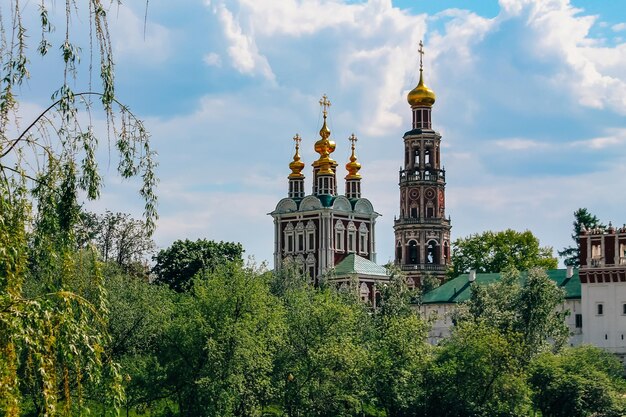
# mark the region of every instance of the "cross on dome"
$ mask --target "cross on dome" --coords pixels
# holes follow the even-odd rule
[[[322,106],[324,116],[327,116],[327,111],[330,106],[331,106],[331,102],[328,99],[327,95],[325,93],[322,98],[319,102],[320,106]]]

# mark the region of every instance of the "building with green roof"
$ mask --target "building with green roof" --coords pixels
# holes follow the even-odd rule
[[[431,343],[435,344],[450,334],[450,329],[452,325],[451,316],[459,304],[465,302],[470,299],[473,288],[477,285],[488,285],[497,282],[501,279],[501,273],[466,273],[446,282],[439,287],[434,289],[423,295],[421,304],[419,308],[421,314],[425,317],[432,317],[434,320],[429,339]],[[570,329],[570,344],[574,346],[582,343],[581,283],[578,269],[567,268],[546,271],[547,275],[559,287],[565,289],[565,300],[561,308],[571,312],[567,319],[567,324]],[[524,280],[527,276],[526,272],[521,272],[521,279]]]

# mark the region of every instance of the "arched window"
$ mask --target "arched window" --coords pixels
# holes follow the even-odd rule
[[[427,149],[428,150],[425,150],[424,154],[425,162],[424,160],[425,165],[430,165],[432,161],[431,160],[431,150]]]
[[[409,249],[408,258],[409,264],[419,264],[419,254],[417,242],[415,240],[411,240],[409,243],[408,248]]]
[[[340,252],[344,251],[345,228],[344,224],[339,220],[338,219],[334,226],[335,232],[335,250]]]
[[[401,242],[399,242],[397,243],[396,252],[396,259],[399,263],[402,259],[402,247]]]
[[[420,163],[420,150],[417,148],[414,149],[414,153],[413,166],[415,167],[419,167]]]
[[[427,251],[426,260],[428,264],[438,264],[437,243],[433,240],[432,240],[428,242],[427,247]]]

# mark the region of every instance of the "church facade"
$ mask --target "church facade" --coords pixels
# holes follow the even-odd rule
[[[274,220],[274,267],[279,270],[286,262],[293,262],[317,284],[322,279],[328,279],[339,285],[357,285],[362,300],[375,304],[378,283],[389,281],[386,269],[376,264],[376,220],[379,214],[375,212],[372,203],[361,195],[361,166],[356,157],[356,137],[353,133],[349,138],[351,145],[351,154],[346,165],[345,190],[343,195],[338,194],[337,175],[338,164],[331,156],[336,147],[327,124],[328,110],[330,103],[325,95],[320,101],[323,111],[323,124],[319,132],[320,138],[313,147],[320,157],[312,163],[312,189],[310,194],[305,194],[305,176],[303,172],[305,165],[299,153],[301,141],[299,134],[294,137],[295,153],[289,167],[291,172],[288,176],[288,196],[279,201],[274,211],[270,213]]]

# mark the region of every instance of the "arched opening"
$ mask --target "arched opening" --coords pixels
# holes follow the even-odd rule
[[[417,243],[414,239],[409,242],[408,249],[409,249],[408,258],[409,264],[419,264],[419,252]]]
[[[420,161],[420,150],[418,149],[414,149],[414,153],[413,164],[414,167],[419,167]]]
[[[427,249],[426,260],[428,264],[438,264],[437,244],[434,240],[430,240],[427,245]]]
[[[424,154],[425,162],[424,160],[425,165],[430,165],[431,163],[431,150],[427,150],[429,149],[425,150]]]
[[[402,246],[400,242],[398,242],[396,249],[396,258],[397,262],[401,262],[402,258]]]

